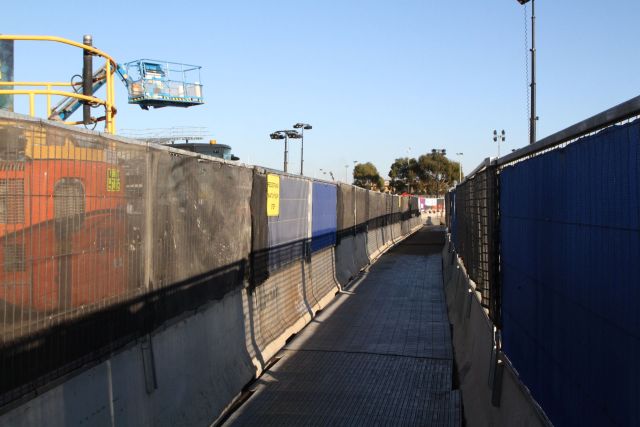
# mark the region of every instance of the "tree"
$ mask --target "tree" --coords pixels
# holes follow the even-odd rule
[[[397,158],[391,166],[389,173],[390,180],[389,185],[395,193],[412,192],[417,191],[420,186],[418,164],[415,158]]]
[[[406,192],[417,194],[442,195],[459,177],[459,163],[450,161],[444,154],[438,152],[432,152],[432,153],[421,155],[417,160],[413,158],[397,158],[391,166],[389,174],[390,178],[390,186],[396,194]]]
[[[417,160],[420,180],[424,183],[424,190],[426,194],[435,195],[442,195],[459,177],[459,163],[450,161],[444,154],[438,152],[421,155]]]
[[[368,162],[363,164],[361,163],[356,164],[354,168],[354,180],[353,184],[362,188],[371,190],[376,189],[379,191],[384,189],[384,181],[381,177],[376,167],[372,163]]]

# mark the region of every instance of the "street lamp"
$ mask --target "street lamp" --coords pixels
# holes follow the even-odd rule
[[[297,123],[292,127],[295,129],[301,129],[301,158],[300,171],[300,175],[303,175],[303,156],[304,136],[304,130],[309,130],[313,128],[310,124],[302,123]]]
[[[459,185],[462,181],[462,177],[461,164],[461,159],[458,161],[459,165]],[[463,154],[462,152],[459,152],[455,154],[460,157],[464,155]]]
[[[500,142],[504,142],[506,139],[505,132],[503,129],[499,135],[497,132],[497,130],[494,130],[493,133],[493,141],[498,143],[498,159],[500,156]]]
[[[276,131],[270,134],[270,138],[273,140],[278,140],[283,139],[285,140],[284,151],[284,172],[287,172],[288,168],[288,138],[295,139],[300,139],[302,135],[295,130],[279,130],[281,131]]]
[[[532,21],[532,28],[531,32],[532,36],[531,59],[531,82],[530,86],[531,90],[531,105],[530,128],[530,144],[534,144],[536,141],[536,122],[538,118],[536,114],[536,58],[535,35],[535,0],[517,0],[522,6],[531,1],[532,13],[531,19]]]

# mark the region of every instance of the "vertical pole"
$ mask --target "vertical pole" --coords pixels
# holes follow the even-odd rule
[[[51,97],[50,93],[48,93],[47,96],[47,117],[48,119],[51,113]],[[50,92],[52,87],[51,85],[47,85],[46,87],[49,92]]]
[[[487,167],[485,172],[486,176],[487,206],[487,256],[489,303],[489,315],[497,329],[501,331],[501,300],[500,255],[500,220],[499,197],[499,183],[497,166],[494,164]]]
[[[105,74],[107,96],[105,108],[105,112],[106,122],[105,124],[106,132],[113,134],[115,133],[113,111],[113,89],[112,85],[113,81],[112,77],[111,62],[107,59],[105,64],[105,68],[106,76]]]
[[[530,144],[534,144],[536,141],[536,123],[537,119],[536,112],[536,58],[535,35],[535,0],[531,0],[532,8],[532,37],[531,60],[531,74],[532,78],[531,85],[531,107],[530,130]]]
[[[82,86],[83,84],[83,95],[88,96],[93,96],[92,92],[93,82],[92,83],[93,76],[92,53],[85,49],[83,51],[83,71],[82,75],[83,79]],[[91,124],[91,106],[87,101],[83,101],[83,123],[87,125]],[[92,35],[84,35],[83,40],[83,45],[92,46]]]
[[[303,174],[303,156],[304,138],[304,125],[301,129],[301,156],[300,173],[301,177]]]
[[[149,291],[154,288],[155,275],[154,272],[154,242],[155,230],[154,232],[155,218],[154,203],[156,199],[155,192],[156,188],[157,168],[157,159],[151,150],[147,146],[146,158],[144,199],[144,217],[143,240],[144,271],[143,284]]]
[[[111,98],[110,96],[111,102],[111,133],[114,134],[116,133],[116,125],[115,102],[115,94],[114,79],[114,75],[117,65],[113,65],[114,68],[110,74],[109,79],[110,77],[111,89]]]
[[[29,100],[30,116],[35,117],[35,97],[34,93],[29,93]]]
[[[284,158],[284,172],[287,172],[288,166],[288,138],[286,134],[285,135],[285,139]]]
[[[0,81],[9,82],[13,81],[14,77],[14,44],[13,40],[0,40]],[[15,110],[14,109],[13,95],[0,95],[0,109],[5,109],[11,111]],[[5,87],[2,89],[14,90],[13,86]]]

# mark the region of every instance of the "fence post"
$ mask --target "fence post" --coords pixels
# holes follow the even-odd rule
[[[500,213],[499,206],[499,188],[498,169],[496,164],[488,166],[486,171],[487,183],[487,226],[488,248],[488,268],[489,296],[490,300],[489,305],[490,316],[498,330],[501,330],[501,291],[500,268],[500,240],[499,217]]]
[[[155,285],[155,277],[153,269],[155,250],[154,244],[155,232],[154,228],[155,224],[155,212],[153,208],[156,196],[155,195],[157,172],[157,159],[152,150],[148,149],[145,155],[146,160],[145,177],[144,187],[145,191],[144,195],[145,199],[144,204],[144,238],[143,242],[144,254],[144,276],[143,283],[147,290],[154,289]]]

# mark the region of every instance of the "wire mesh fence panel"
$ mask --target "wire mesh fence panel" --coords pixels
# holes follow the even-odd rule
[[[456,250],[463,260],[469,276],[476,283],[476,289],[481,295],[481,305],[488,310],[491,318],[498,321],[496,310],[499,305],[498,297],[499,289],[497,269],[498,255],[496,243],[497,231],[495,224],[497,220],[497,212],[496,199],[497,193],[495,168],[487,168],[467,180],[456,188],[456,209],[454,213],[456,232],[454,239]]]
[[[279,196],[279,211],[277,215],[270,215],[267,220],[269,256],[269,271],[276,271],[289,263],[302,258],[310,252],[307,247],[311,239],[311,225],[310,210],[311,206],[309,181],[287,176],[279,176],[280,191]]]
[[[354,187],[344,184],[339,184],[337,198],[337,219],[337,244],[335,249],[336,257],[336,277],[341,285],[346,286],[350,280],[354,277],[358,270],[354,259],[355,247],[355,241],[354,237],[355,231],[355,219],[356,201]]]
[[[402,237],[402,227],[401,223],[402,215],[402,197],[393,195],[391,196],[392,200],[391,228],[392,234],[392,239],[396,240]]]
[[[334,249],[330,247],[317,252],[312,255],[311,266],[310,265],[311,273],[312,293],[316,303],[320,303],[322,299],[332,292],[337,292],[339,288],[335,276],[335,256]]]
[[[369,263],[369,258],[367,252],[367,226],[369,210],[368,190],[356,187],[354,187],[355,193],[355,205],[356,213],[355,217],[356,221],[354,240],[354,244],[355,250],[353,256],[355,266],[359,271]]]
[[[251,220],[249,201],[252,184],[252,169],[201,159],[162,148],[26,119],[1,116],[0,121],[0,298],[0,406],[34,391],[38,387],[79,367],[95,361],[134,338],[147,333],[177,315],[242,286],[251,245]]]

